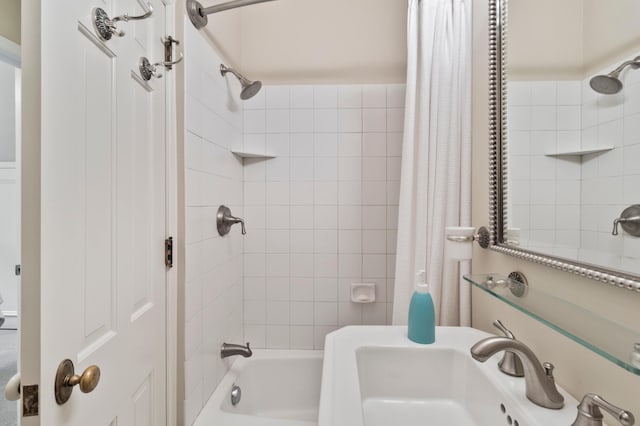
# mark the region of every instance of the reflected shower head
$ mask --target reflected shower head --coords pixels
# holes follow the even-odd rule
[[[242,86],[240,97],[243,101],[251,98],[257,94],[261,88],[262,84],[261,81],[252,81],[247,79],[234,69],[226,67],[223,63],[220,66],[220,71],[222,76],[225,76],[227,72],[231,73],[238,79]]]
[[[606,75],[598,75],[591,78],[590,85],[593,90],[599,93],[608,95],[615,94],[621,91],[623,87],[623,84],[619,78],[620,73],[628,66],[634,69],[640,68],[640,55],[632,60],[629,60],[624,62],[614,70]]]

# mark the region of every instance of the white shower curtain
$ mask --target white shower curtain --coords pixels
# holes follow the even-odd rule
[[[470,226],[471,178],[470,138],[471,104],[471,0],[409,0],[408,23],[408,65],[397,249],[393,313],[393,324],[407,324],[408,306],[414,287],[416,270],[424,269],[436,309],[436,322],[440,325],[470,325],[470,290],[466,284],[461,283],[460,276],[468,271],[469,262],[458,262],[447,258],[445,251],[445,226]]]

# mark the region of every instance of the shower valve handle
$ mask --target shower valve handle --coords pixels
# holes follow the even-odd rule
[[[125,14],[111,18],[110,19],[105,10],[99,7],[95,7],[92,12],[92,20],[97,34],[102,41],[108,41],[115,35],[122,38],[125,34],[125,32],[117,28],[116,23],[122,21],[127,22],[131,20],[142,20],[150,17],[153,13],[153,7],[148,1],[146,5],[147,10],[142,15],[132,16]]]

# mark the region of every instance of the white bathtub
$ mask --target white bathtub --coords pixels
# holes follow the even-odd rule
[[[317,426],[322,370],[323,352],[308,350],[254,350],[251,358],[237,358],[199,415],[193,426]],[[234,384],[241,388],[242,396],[236,407],[231,404],[231,391]]]

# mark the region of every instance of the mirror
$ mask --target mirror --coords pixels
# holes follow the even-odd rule
[[[640,289],[640,205],[640,179],[640,28],[637,24],[640,8],[638,0],[618,0],[614,2],[595,0],[491,0],[490,74],[492,175],[492,249],[602,281],[636,290]]]

